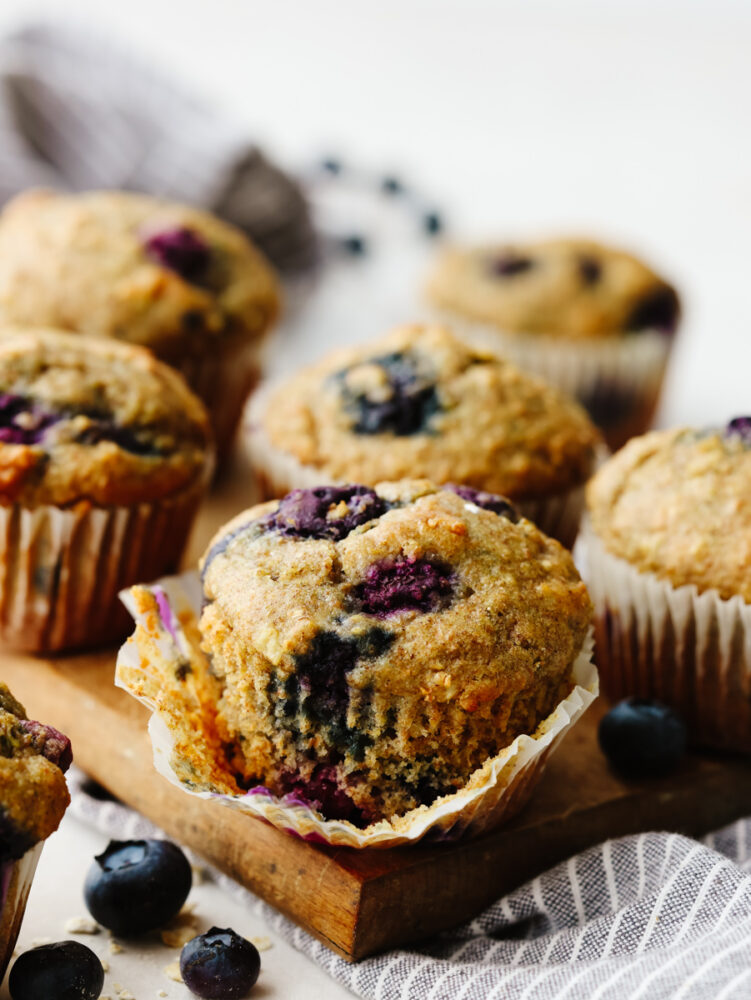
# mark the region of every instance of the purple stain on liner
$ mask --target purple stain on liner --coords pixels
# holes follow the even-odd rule
[[[169,600],[163,588],[159,586],[156,586],[151,589],[156,600],[161,621],[164,626],[170,634],[175,643],[178,644],[178,623],[170,604]]]
[[[195,283],[202,277],[209,263],[210,251],[208,244],[193,230],[185,226],[166,229],[148,236],[143,244],[148,256],[164,267],[176,273],[188,282]]]
[[[424,613],[441,609],[449,603],[453,594],[455,576],[453,570],[446,564],[428,559],[409,558],[401,557],[394,559],[386,559],[372,565],[368,570],[364,581],[354,587],[353,592],[359,611],[383,618],[406,611],[419,611]]]
[[[265,798],[274,798],[273,793],[266,787],[262,785],[258,785],[248,790],[245,794],[247,796],[261,796]]]

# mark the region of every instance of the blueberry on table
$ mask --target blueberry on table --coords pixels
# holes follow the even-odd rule
[[[246,997],[258,978],[260,970],[260,957],[256,948],[248,941],[231,930],[212,927],[207,933],[198,936],[186,943],[181,952],[180,969],[183,981],[196,996],[210,1000],[227,1000]]]
[[[634,698],[628,698],[618,703],[600,722],[598,734],[601,749],[616,770],[629,777],[651,777],[664,775],[674,770],[685,753],[687,737],[685,724],[673,709],[657,701]]]
[[[83,944],[73,941],[64,941],[34,948],[22,954],[11,969],[8,985],[12,1000],[87,1000],[96,1000],[100,996],[104,981],[104,972],[101,962],[94,952]]]
[[[179,912],[191,888],[192,874],[187,858],[176,845],[164,840],[136,840],[132,841],[111,841],[106,850],[96,858],[87,875],[84,887],[85,902],[93,918],[115,934],[126,937],[138,935],[162,926]]]
[[[356,234],[352,234],[341,239],[341,247],[346,254],[357,257],[366,255],[368,248],[367,240],[363,236]]]
[[[422,220],[423,229],[428,236],[437,236],[444,230],[444,223],[440,213],[431,211],[424,214]]]

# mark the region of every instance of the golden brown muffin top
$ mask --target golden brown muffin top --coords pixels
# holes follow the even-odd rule
[[[383,480],[423,475],[439,483],[455,481],[521,500],[564,491],[585,481],[592,468],[599,435],[582,407],[498,357],[467,345],[440,326],[406,326],[362,347],[336,352],[283,383],[268,399],[260,423],[272,446],[320,472],[321,481],[356,481],[371,485]]]
[[[632,440],[600,469],[587,488],[587,501],[594,529],[610,552],[628,561],[641,571],[653,573],[677,586],[694,583],[700,591],[715,589],[725,600],[739,594],[747,603],[751,600],[751,439],[742,419],[734,430],[703,432],[687,429],[656,431]]]
[[[625,252],[584,239],[567,238],[527,243],[487,245],[468,248],[449,247],[440,255],[429,278],[427,293],[433,304],[464,319],[492,324],[512,333],[546,334],[575,339],[598,338],[650,329],[673,333],[679,317],[679,301],[674,289],[637,258]]]
[[[0,215],[0,323],[34,326],[52,326],[94,336],[114,337],[150,347],[164,360],[178,362],[189,356],[203,356],[216,337],[258,338],[267,330],[279,309],[278,286],[270,267],[241,231],[200,210],[138,194],[113,191],[67,194],[35,190],[18,196]]]
[[[450,702],[463,712],[476,713],[503,695],[532,690],[548,695],[551,683],[557,691],[581,648],[590,623],[591,604],[568,551],[515,512],[504,499],[463,488],[438,487],[424,479],[391,483],[295,490],[282,500],[259,505],[237,516],[216,535],[202,562],[205,605],[200,623],[206,650],[216,653],[226,677],[222,712],[235,720],[235,733],[241,729],[248,683],[262,690],[272,670],[281,678],[304,668],[302,658],[317,648],[333,674],[347,669],[347,686],[398,697],[420,694],[428,701]],[[246,719],[248,748],[253,744],[252,720]]]
[[[67,506],[84,500],[104,506],[153,501],[193,485],[205,476],[213,457],[208,417],[202,404],[190,391],[179,374],[141,347],[46,330],[23,331],[0,329],[0,504],[49,505]]]
[[[64,775],[72,760],[70,744],[66,737],[53,728],[28,719],[23,706],[13,697],[5,684],[0,681],[0,862],[21,857],[33,845],[49,836],[58,827],[70,799]]]

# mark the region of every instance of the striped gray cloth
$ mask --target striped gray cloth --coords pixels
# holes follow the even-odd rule
[[[246,130],[219,112],[198,102],[150,68],[92,34],[58,25],[34,25],[0,40],[0,204],[24,188],[39,186],[71,190],[110,188],[141,191],[207,208],[244,229],[283,273],[306,269],[315,259],[316,243],[307,203],[299,185],[266,158],[248,138]]]
[[[751,820],[743,820],[698,842],[676,834],[648,833],[606,842],[559,865],[496,902],[473,921],[420,946],[392,952],[351,965],[227,877],[213,873],[226,890],[261,911],[270,926],[358,996],[370,1000],[669,1000],[749,1000],[751,989]],[[81,790],[80,776],[73,774],[73,813],[79,818],[118,838],[151,836],[158,832],[148,821],[118,803],[96,801]]]

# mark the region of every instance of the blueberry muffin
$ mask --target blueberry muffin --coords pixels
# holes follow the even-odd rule
[[[606,691],[616,697],[631,695],[659,698],[678,709],[690,725],[690,736],[699,744],[751,751],[751,437],[749,417],[733,420],[724,431],[683,429],[654,432],[632,441],[600,470],[587,488],[588,523],[582,540],[586,571],[596,610],[597,657]]]
[[[572,688],[572,666],[582,649],[590,624],[591,602],[567,551],[517,514],[506,499],[466,488],[438,487],[425,480],[303,489],[240,514],[219,532],[202,560],[203,602],[200,629],[217,692],[216,733],[239,789],[260,783],[277,795],[293,795],[331,819],[344,819],[360,827],[398,816],[461,789],[484,763],[521,734],[533,734]]]
[[[119,638],[128,620],[116,597],[120,588],[176,569],[212,466],[211,432],[205,408],[189,390],[180,375],[140,347],[52,331],[3,331],[0,337],[0,637],[11,645],[36,651],[94,644]]]
[[[594,468],[599,435],[581,406],[486,350],[469,346],[439,326],[408,326],[363,347],[337,352],[285,381],[271,395],[261,394],[248,419],[248,439],[251,457],[267,497],[279,496],[295,487],[352,480],[372,486],[381,480],[418,476],[440,483],[455,482],[479,490],[507,495],[545,531],[568,545],[574,542],[582,501],[582,486]]]
[[[180,370],[209,409],[220,451],[228,449],[246,394],[257,379],[259,346],[279,310],[277,282],[267,263],[240,231],[203,211],[137,194],[114,192],[73,194],[33,191],[15,198],[0,215],[0,324],[56,327],[96,337],[110,337],[150,348],[160,359]]]
[[[66,737],[53,728],[28,719],[24,708],[11,694],[6,685],[0,682],[0,873],[3,891],[0,907],[0,979],[4,972],[13,950],[24,913],[26,902],[43,841],[56,830],[70,801],[64,774],[72,761],[71,744]]]
[[[681,312],[677,291],[639,259],[620,250],[581,239],[558,239],[530,243],[447,249],[437,261],[426,290],[433,305],[472,335],[486,341],[527,369],[542,375],[551,383],[577,397],[604,432],[610,448],[616,449],[630,437],[647,429],[655,411],[668,354]]]

